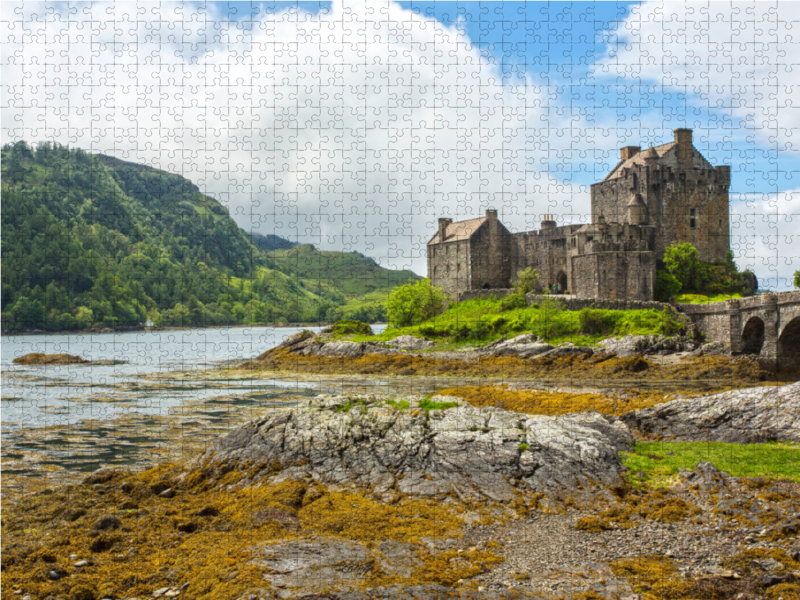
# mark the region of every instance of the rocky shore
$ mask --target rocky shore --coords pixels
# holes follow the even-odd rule
[[[544,342],[527,333],[508,340],[498,340],[487,345],[459,350],[437,351],[430,341],[403,335],[388,342],[367,341],[359,342],[337,339],[304,330],[287,338],[282,344],[240,365],[244,369],[301,373],[496,377],[535,377],[539,379],[627,380],[636,381],[715,381],[728,387],[769,380],[794,381],[797,377],[791,373],[774,373],[763,370],[754,356],[731,356],[717,343],[703,344],[684,337],[636,336],[603,340],[594,347],[578,346],[568,343],[556,346]]]
[[[256,600],[498,599],[525,598],[591,600],[717,599],[789,600],[800,594],[800,484],[791,480],[733,476],[704,461],[676,474],[663,489],[644,487],[625,461],[638,456],[633,438],[796,440],[798,384],[676,399],[616,417],[585,409],[571,414],[541,415],[472,404],[458,396],[321,395],[259,417],[229,433],[196,457],[139,472],[99,470],[79,484],[48,488],[3,502],[2,598],[69,600],[177,598]]]

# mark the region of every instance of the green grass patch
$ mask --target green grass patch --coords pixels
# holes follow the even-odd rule
[[[720,302],[732,299],[741,299],[742,295],[738,293],[732,294],[719,294],[710,296],[699,294],[684,294],[676,296],[676,301],[679,303],[694,304],[706,304],[716,302]]]
[[[458,406],[458,402],[438,402],[432,401],[430,397],[426,397],[419,403],[419,407],[423,409],[427,412],[433,410],[444,410]]]
[[[578,311],[564,311],[556,297],[528,307],[504,310],[501,301],[492,299],[482,300],[473,300],[451,305],[442,314],[417,325],[400,328],[391,327],[377,336],[355,336],[354,341],[389,341],[400,335],[410,335],[435,341],[454,349],[473,344],[484,344],[502,337],[510,338],[523,333],[531,333],[550,343],[558,344],[568,342],[578,345],[592,345],[609,336],[640,335],[676,335],[683,325],[669,312],[652,309],[626,311],[588,308]]]
[[[699,462],[707,461],[712,463],[720,470],[738,477],[763,477],[775,479],[782,478],[800,482],[800,444],[772,442],[761,444],[733,444],[714,442],[636,442],[635,453],[622,452],[623,464],[630,469],[629,478],[632,484],[637,486],[660,487],[671,485],[680,468],[693,470]]]
[[[410,406],[409,401],[405,400],[387,400],[386,403],[391,406],[400,411],[407,410]]]
[[[362,399],[358,399],[354,400],[349,398],[346,403],[342,405],[333,408],[333,412],[348,412],[353,408],[358,406],[365,410],[366,410],[366,402]]]

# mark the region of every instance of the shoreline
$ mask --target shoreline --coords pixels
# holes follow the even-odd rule
[[[4,330],[0,332],[1,336],[36,335],[54,335],[87,334],[91,335],[113,333],[146,332],[201,329],[250,328],[300,328],[318,327],[323,328],[335,324],[328,322],[313,323],[303,322],[305,323],[271,324],[248,324],[193,326],[167,326],[147,328],[143,326],[135,327],[95,328],[57,331],[37,330]],[[368,325],[386,325],[386,322],[375,322]]]

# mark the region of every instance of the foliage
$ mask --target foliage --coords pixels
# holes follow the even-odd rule
[[[761,477],[784,478],[800,482],[800,445],[791,443],[733,444],[714,442],[636,442],[635,453],[623,453],[623,463],[633,472],[641,472],[645,475],[640,482],[656,487],[669,485],[671,479],[681,468],[691,470],[701,461],[711,461],[719,470],[727,472],[736,477]]]
[[[741,299],[743,294],[737,293],[731,294],[721,294],[710,296],[699,294],[684,294],[676,296],[676,301],[679,303],[694,304],[705,304],[724,301],[732,299]]]
[[[390,325],[394,327],[405,327],[428,320],[441,313],[447,297],[442,288],[433,286],[428,278],[417,281],[409,280],[409,283],[393,289],[387,303],[387,314]]]
[[[353,339],[361,341],[368,340],[387,341],[399,335],[412,335],[441,342],[460,344],[475,342],[485,343],[504,337],[510,337],[524,333],[532,333],[553,343],[569,341],[578,344],[593,344],[611,335],[676,335],[684,326],[672,312],[653,309],[620,311],[604,309],[584,309],[580,311],[567,311],[558,297],[553,296],[536,305],[519,309],[503,310],[502,300],[490,299],[473,300],[450,304],[447,310],[433,318],[415,325],[392,329],[373,337],[357,336]],[[595,333],[584,331],[584,326],[588,326]],[[613,329],[608,331],[612,322]]]
[[[739,272],[732,251],[728,250],[725,260],[715,263],[701,262],[697,249],[689,243],[671,245],[665,250],[664,259],[666,270],[657,272],[655,296],[657,300],[666,301],[679,292],[709,295],[739,294],[751,294],[756,290],[751,287],[756,283],[754,275],[748,271]]]
[[[408,271],[397,276],[357,253],[322,253],[310,247],[264,253],[228,214],[227,209],[181,176],[48,142],[31,149],[24,141],[2,147],[2,193],[4,208],[2,223],[2,317],[4,329],[66,330],[91,327],[138,326],[151,317],[156,325],[200,326],[297,321],[325,321],[331,317],[376,320],[385,318],[384,299],[398,277],[408,278]],[[359,294],[383,289],[383,295],[361,304]],[[267,238],[265,243],[282,245],[280,237]]]
[[[667,271],[660,270],[656,272],[655,291],[654,295],[656,300],[662,302],[668,302],[671,298],[676,296],[681,289],[682,285],[674,275]]]
[[[793,284],[795,288],[800,288],[800,270],[794,272],[793,280]]]
[[[356,334],[359,335],[373,335],[373,332],[369,324],[356,320],[343,320],[333,324],[331,333],[335,336],[343,336]]]
[[[501,305],[504,310],[510,310],[518,308],[525,308],[527,305],[526,295],[535,289],[540,276],[536,270],[529,267],[524,270],[517,273],[517,279],[514,285],[514,291],[501,300]]]

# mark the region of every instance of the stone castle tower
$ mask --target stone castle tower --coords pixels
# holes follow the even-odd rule
[[[531,267],[538,271],[543,287],[554,284],[580,298],[653,300],[655,273],[666,247],[674,243],[690,242],[698,249],[701,259],[709,262],[725,260],[729,247],[729,204],[730,166],[713,167],[692,144],[692,130],[676,129],[673,142],[643,151],[640,147],[628,146],[621,149],[619,161],[603,181],[591,186],[591,224],[557,226],[552,216],[546,214],[540,230],[511,234],[499,220],[496,209],[487,210],[484,217],[458,222],[440,218],[438,230],[427,245],[428,275],[434,285],[440,286],[453,297],[470,290],[510,288],[518,271]]]

